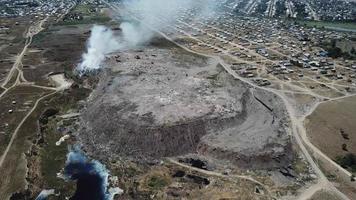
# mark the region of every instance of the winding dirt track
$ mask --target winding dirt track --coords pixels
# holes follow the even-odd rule
[[[271,193],[267,186],[266,186],[262,183],[252,178],[253,177],[238,175],[225,175],[217,172],[204,170],[187,165],[179,162],[171,158],[167,158],[168,161],[172,163],[187,169],[194,171],[211,176],[214,176],[224,178],[232,181],[236,181],[236,179],[240,179],[249,181],[254,183],[260,186],[267,192],[267,197],[268,195],[269,199],[273,199],[273,196],[272,198]]]
[[[0,86],[4,91],[0,95],[0,100],[7,95],[9,91],[18,86],[26,86],[44,89],[44,90],[48,90],[48,93],[43,96],[38,98],[33,106],[26,115],[17,126],[13,133],[12,132],[11,138],[4,151],[0,158],[0,170],[8,170],[6,169],[2,169],[7,156],[17,136],[19,131],[23,125],[33,113],[36,109],[41,101],[65,89],[65,87],[60,86],[55,88],[53,87],[49,87],[37,85],[35,83],[29,82],[25,79],[22,69],[23,66],[22,63],[23,58],[32,42],[33,37],[39,33],[44,29],[43,27],[44,23],[48,21],[49,15],[47,17],[41,20],[36,22],[29,27],[25,34],[26,36],[26,40],[25,45],[21,52],[17,57],[15,62],[7,76],[4,81]],[[74,6],[74,5],[70,8],[57,19],[57,21],[63,18]],[[14,79],[12,78],[16,78],[14,83],[9,82]],[[6,176],[2,178],[12,178]],[[18,73],[15,73],[17,69]]]
[[[48,17],[39,22],[29,28],[26,34],[27,37],[25,45],[23,49],[19,55],[18,55],[16,60],[13,66],[1,87],[5,89],[1,95],[0,93],[0,99],[6,95],[10,90],[18,86],[27,85],[33,87],[55,91],[48,94],[37,99],[36,102],[32,108],[17,126],[13,133],[12,132],[11,138],[5,150],[0,158],[0,167],[1,169],[4,163],[8,153],[9,152],[16,137],[21,127],[36,109],[41,100],[53,95],[59,91],[57,88],[53,88],[49,87],[35,85],[34,83],[27,82],[23,77],[23,72],[21,67],[23,58],[29,46],[31,45],[33,36],[34,36],[43,30],[43,24],[47,21]],[[14,76],[16,80],[10,87],[6,87],[6,86]],[[18,69],[18,73],[13,73]]]
[[[22,126],[31,115],[36,109],[39,103],[44,99],[57,93],[57,91],[56,91],[42,97],[38,99],[32,108],[28,113],[22,120],[18,125],[17,127],[13,133],[11,137],[10,141],[7,146],[7,147],[4,152],[0,159],[0,168],[1,168],[10,149],[19,131]]]

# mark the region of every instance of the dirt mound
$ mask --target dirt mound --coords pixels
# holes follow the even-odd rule
[[[168,46],[159,49],[152,47],[137,51],[121,52],[117,55],[113,55],[107,63],[113,67],[106,71],[97,88],[92,95],[84,112],[82,122],[83,127],[79,137],[87,150],[96,154],[118,156],[127,156],[140,159],[160,158],[167,156],[176,156],[198,151],[219,158],[231,160],[244,166],[259,164],[256,168],[273,167],[290,162],[290,141],[285,128],[285,113],[273,96],[251,88],[239,81],[235,80],[228,74],[213,60],[185,52],[178,48]]]
[[[292,148],[289,137],[286,133],[287,128],[287,124],[286,114],[283,107],[279,106],[283,103],[278,101],[276,96],[259,90],[249,89],[245,94],[242,100],[244,106],[243,111],[244,117],[240,124],[225,125],[222,130],[214,130],[202,138],[198,150],[202,154],[212,155],[216,158],[225,159],[229,160],[237,164],[241,167],[252,168],[272,168],[287,165],[293,157],[291,152]]]

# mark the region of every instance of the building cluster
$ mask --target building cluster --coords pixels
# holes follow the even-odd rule
[[[355,23],[356,17],[356,3],[355,1],[335,0],[327,0],[329,1],[321,0],[312,0],[314,1],[310,1],[312,5],[316,10],[317,15],[319,15],[321,20],[334,21],[354,21]]]
[[[11,0],[0,0],[0,17],[20,17],[27,16],[42,17],[46,16],[59,14],[64,12],[75,5],[77,4],[77,0],[15,0],[17,1]]]
[[[356,20],[356,2],[348,0],[290,0],[226,0],[225,2],[227,7],[234,8],[235,11],[244,14],[257,16],[280,17],[287,17],[303,19],[325,20],[332,21],[352,21]]]
[[[83,13],[82,14],[84,8],[85,11],[84,12],[87,13],[98,13],[104,6],[100,0],[83,0],[81,3],[81,8],[79,9],[83,10],[80,12],[72,12],[66,15],[63,19],[63,21],[70,21],[83,20],[85,16],[84,15]]]
[[[351,32],[340,32],[306,27],[297,23],[280,19],[266,18],[259,18],[237,15],[233,9],[225,9],[210,13],[210,16],[198,16],[199,8],[191,9],[183,10],[176,18],[176,22],[164,23],[164,16],[156,16],[157,20],[163,22],[160,24],[169,24],[166,30],[170,29],[172,33],[166,32],[170,37],[182,37],[186,38],[184,45],[188,45],[192,49],[196,49],[202,52],[216,54],[231,59],[231,68],[243,77],[252,78],[258,85],[265,86],[272,84],[267,80],[259,77],[263,73],[274,76],[283,81],[297,81],[303,79],[312,79],[318,82],[320,79],[332,81],[342,81],[356,86],[356,63],[354,59],[349,59],[342,56],[333,58],[327,48],[324,48],[323,43],[335,40],[349,40],[356,38],[356,34]]]

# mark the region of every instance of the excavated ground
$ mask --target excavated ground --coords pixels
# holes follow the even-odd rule
[[[220,159],[232,161],[242,167],[263,169],[283,166],[291,162],[293,156],[290,138],[288,134],[288,122],[285,111],[277,97],[249,86],[235,79],[224,71],[222,67],[214,60],[189,53],[162,39],[158,39],[141,50],[122,51],[112,55],[108,59],[107,64],[108,68],[103,70],[100,82],[90,97],[82,115],[82,128],[78,136],[89,154],[105,157],[123,156],[139,160],[147,160],[158,159],[162,157],[183,155],[189,153],[198,153]]]

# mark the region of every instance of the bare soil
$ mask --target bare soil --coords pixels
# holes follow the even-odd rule
[[[89,32],[91,25],[60,26],[59,26],[54,25],[35,36],[29,50],[26,54],[23,64],[24,65],[23,70],[25,79],[30,82],[34,82],[39,85],[50,86],[50,81],[47,76],[51,73],[58,73],[65,72],[69,76],[71,75],[73,70],[80,61],[81,55],[85,49],[86,40],[89,36]]]
[[[322,191],[318,191],[310,198],[307,200],[340,200],[343,199],[334,194],[328,191],[320,190]]]
[[[14,63],[16,55],[21,51],[25,44],[25,34],[29,25],[29,19],[23,18],[17,17],[19,18],[0,18],[0,24],[7,28],[0,30],[0,81],[1,83],[6,76]]]
[[[241,82],[234,79],[229,75],[213,60],[186,52],[162,39],[158,39],[143,49],[119,52],[112,55],[108,61],[108,65],[113,67],[104,70],[99,85],[93,93],[83,114],[82,129],[79,137],[90,154],[101,155],[105,158],[113,156],[127,156],[140,160],[158,159],[162,157],[182,155],[195,152],[234,162],[242,167],[259,168],[273,168],[289,165],[293,157],[290,140],[287,128],[288,122],[285,111],[275,96],[257,89],[253,89]]]
[[[317,109],[308,117],[305,123],[311,142],[328,156],[333,159],[336,159],[337,156],[342,156],[348,153],[356,153],[356,122],[356,97],[354,96],[338,100],[326,102],[319,105]],[[343,150],[342,145],[346,144],[347,151]],[[348,139],[344,138],[348,136]]]

